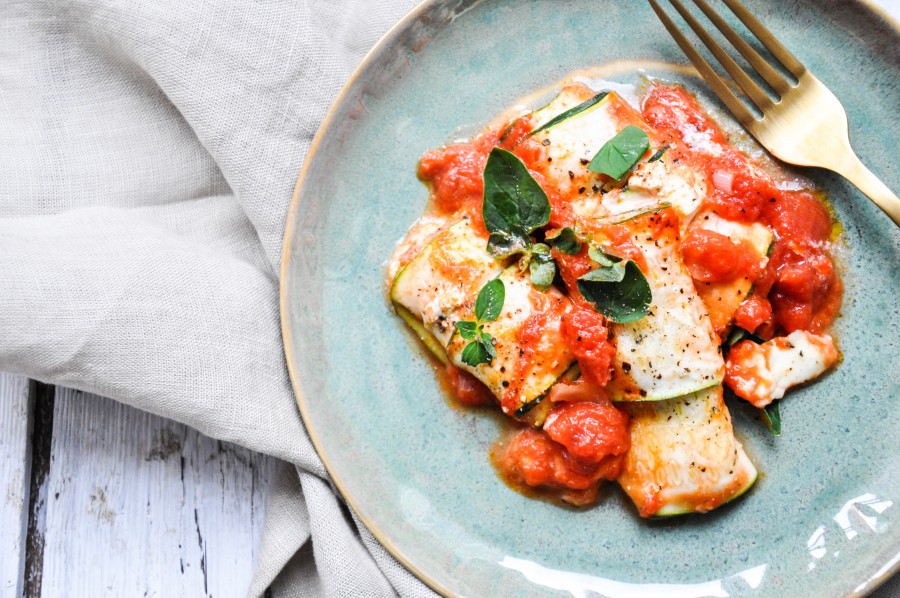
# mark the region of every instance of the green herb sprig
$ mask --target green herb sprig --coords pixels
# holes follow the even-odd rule
[[[505,298],[505,287],[502,279],[496,278],[490,281],[479,291],[475,304],[475,315],[476,321],[458,321],[455,325],[462,339],[471,341],[464,347],[461,356],[462,362],[473,367],[483,363],[490,364],[497,355],[491,335],[484,331],[484,324],[496,320],[502,311]]]
[[[590,258],[600,266],[580,278],[577,283],[579,291],[586,300],[594,304],[596,310],[612,322],[627,323],[639,320],[647,315],[652,301],[652,294],[649,283],[637,263],[631,260],[624,261],[619,257],[605,252],[597,246],[591,245],[588,251]]]
[[[486,227],[490,234],[487,247],[488,252],[495,257],[504,258],[522,254],[519,264],[520,268],[529,270],[532,284],[543,291],[547,290],[555,277],[556,265],[550,254],[550,247],[542,243],[534,244],[530,233],[548,224],[551,210],[547,195],[531,175],[522,161],[511,152],[495,147],[489,155],[483,175],[484,191],[482,213]]]

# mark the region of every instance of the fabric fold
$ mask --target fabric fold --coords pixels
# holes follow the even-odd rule
[[[339,88],[379,36],[416,4],[415,0],[365,1],[201,1],[29,0],[0,6],[0,370],[95,393],[192,426],[210,437],[233,442],[287,461],[274,486],[250,594],[355,596],[433,595],[345,513],[303,426],[288,379],[280,335],[278,275],[283,229],[295,182],[316,130]]]

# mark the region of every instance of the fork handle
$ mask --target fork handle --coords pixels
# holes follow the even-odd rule
[[[895,225],[900,226],[900,199],[876,176],[865,166],[851,150],[847,152],[847,156],[841,167],[833,169],[840,174],[854,185],[884,211],[893,221]]]

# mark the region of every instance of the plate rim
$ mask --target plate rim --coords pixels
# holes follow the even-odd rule
[[[337,109],[343,102],[358,79],[362,76],[376,55],[389,46],[407,26],[439,0],[422,0],[385,32],[367,53],[341,88],[338,94],[332,102],[318,127],[305,157],[295,185],[285,223],[279,277],[279,306],[282,340],[286,364],[292,388],[304,425],[317,454],[335,486],[348,506],[380,544],[409,571],[429,587],[446,598],[451,598],[455,595],[412,563],[411,559],[390,540],[388,536],[357,508],[356,503],[345,489],[344,482],[336,472],[326,456],[299,386],[299,377],[294,367],[294,355],[291,342],[293,335],[288,315],[289,304],[286,281],[291,259],[291,250],[296,231],[295,227],[302,189],[314,157],[336,115]]]
[[[288,315],[289,305],[286,281],[290,267],[292,248],[296,233],[297,214],[299,210],[301,194],[312,162],[336,115],[337,109],[344,101],[356,83],[366,71],[377,55],[389,47],[405,28],[433,6],[440,4],[442,0],[422,0],[385,32],[366,54],[343,85],[322,119],[305,156],[294,188],[284,227],[279,274],[279,302],[280,324],[285,361],[295,399],[308,435],[327,472],[341,496],[356,516],[379,543],[409,571],[430,588],[446,598],[450,598],[456,595],[414,564],[408,556],[391,541],[387,534],[361,513],[352,497],[345,489],[344,483],[326,456],[308,410],[294,365],[295,360],[291,342],[293,335]],[[890,567],[878,571],[864,583],[861,590],[848,593],[846,598],[855,598],[869,595],[889,579],[900,572],[900,551],[887,562],[894,561]],[[883,21],[900,37],[900,22],[872,0],[851,0]],[[473,5],[491,0],[476,0]]]

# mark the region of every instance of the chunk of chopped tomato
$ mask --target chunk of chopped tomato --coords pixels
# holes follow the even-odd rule
[[[620,411],[608,401],[595,402],[561,403],[553,407],[545,420],[544,429],[550,438],[565,447],[570,454],[581,460],[598,463],[608,456],[625,454],[630,444],[628,432],[629,416]]]
[[[514,483],[522,483],[533,488],[542,487],[566,491],[562,494],[562,499],[579,504],[586,504],[596,497],[596,488],[599,481],[615,479],[620,473],[623,461],[622,455],[610,455],[598,462],[588,462],[580,460],[573,456],[562,446],[554,441],[542,430],[528,429],[519,430],[495,459],[495,464],[505,478]],[[592,491],[586,493],[571,491]]]
[[[590,307],[575,305],[563,318],[561,331],[570,349],[580,365],[582,374],[586,381],[603,387],[610,380],[611,364],[617,348],[609,341],[609,332],[605,324],[605,318]]]
[[[725,235],[709,230],[694,228],[684,238],[681,245],[682,254],[686,266],[693,279],[704,282],[727,282],[742,276],[754,281],[760,273],[759,259],[752,246],[745,242],[737,244]]]

